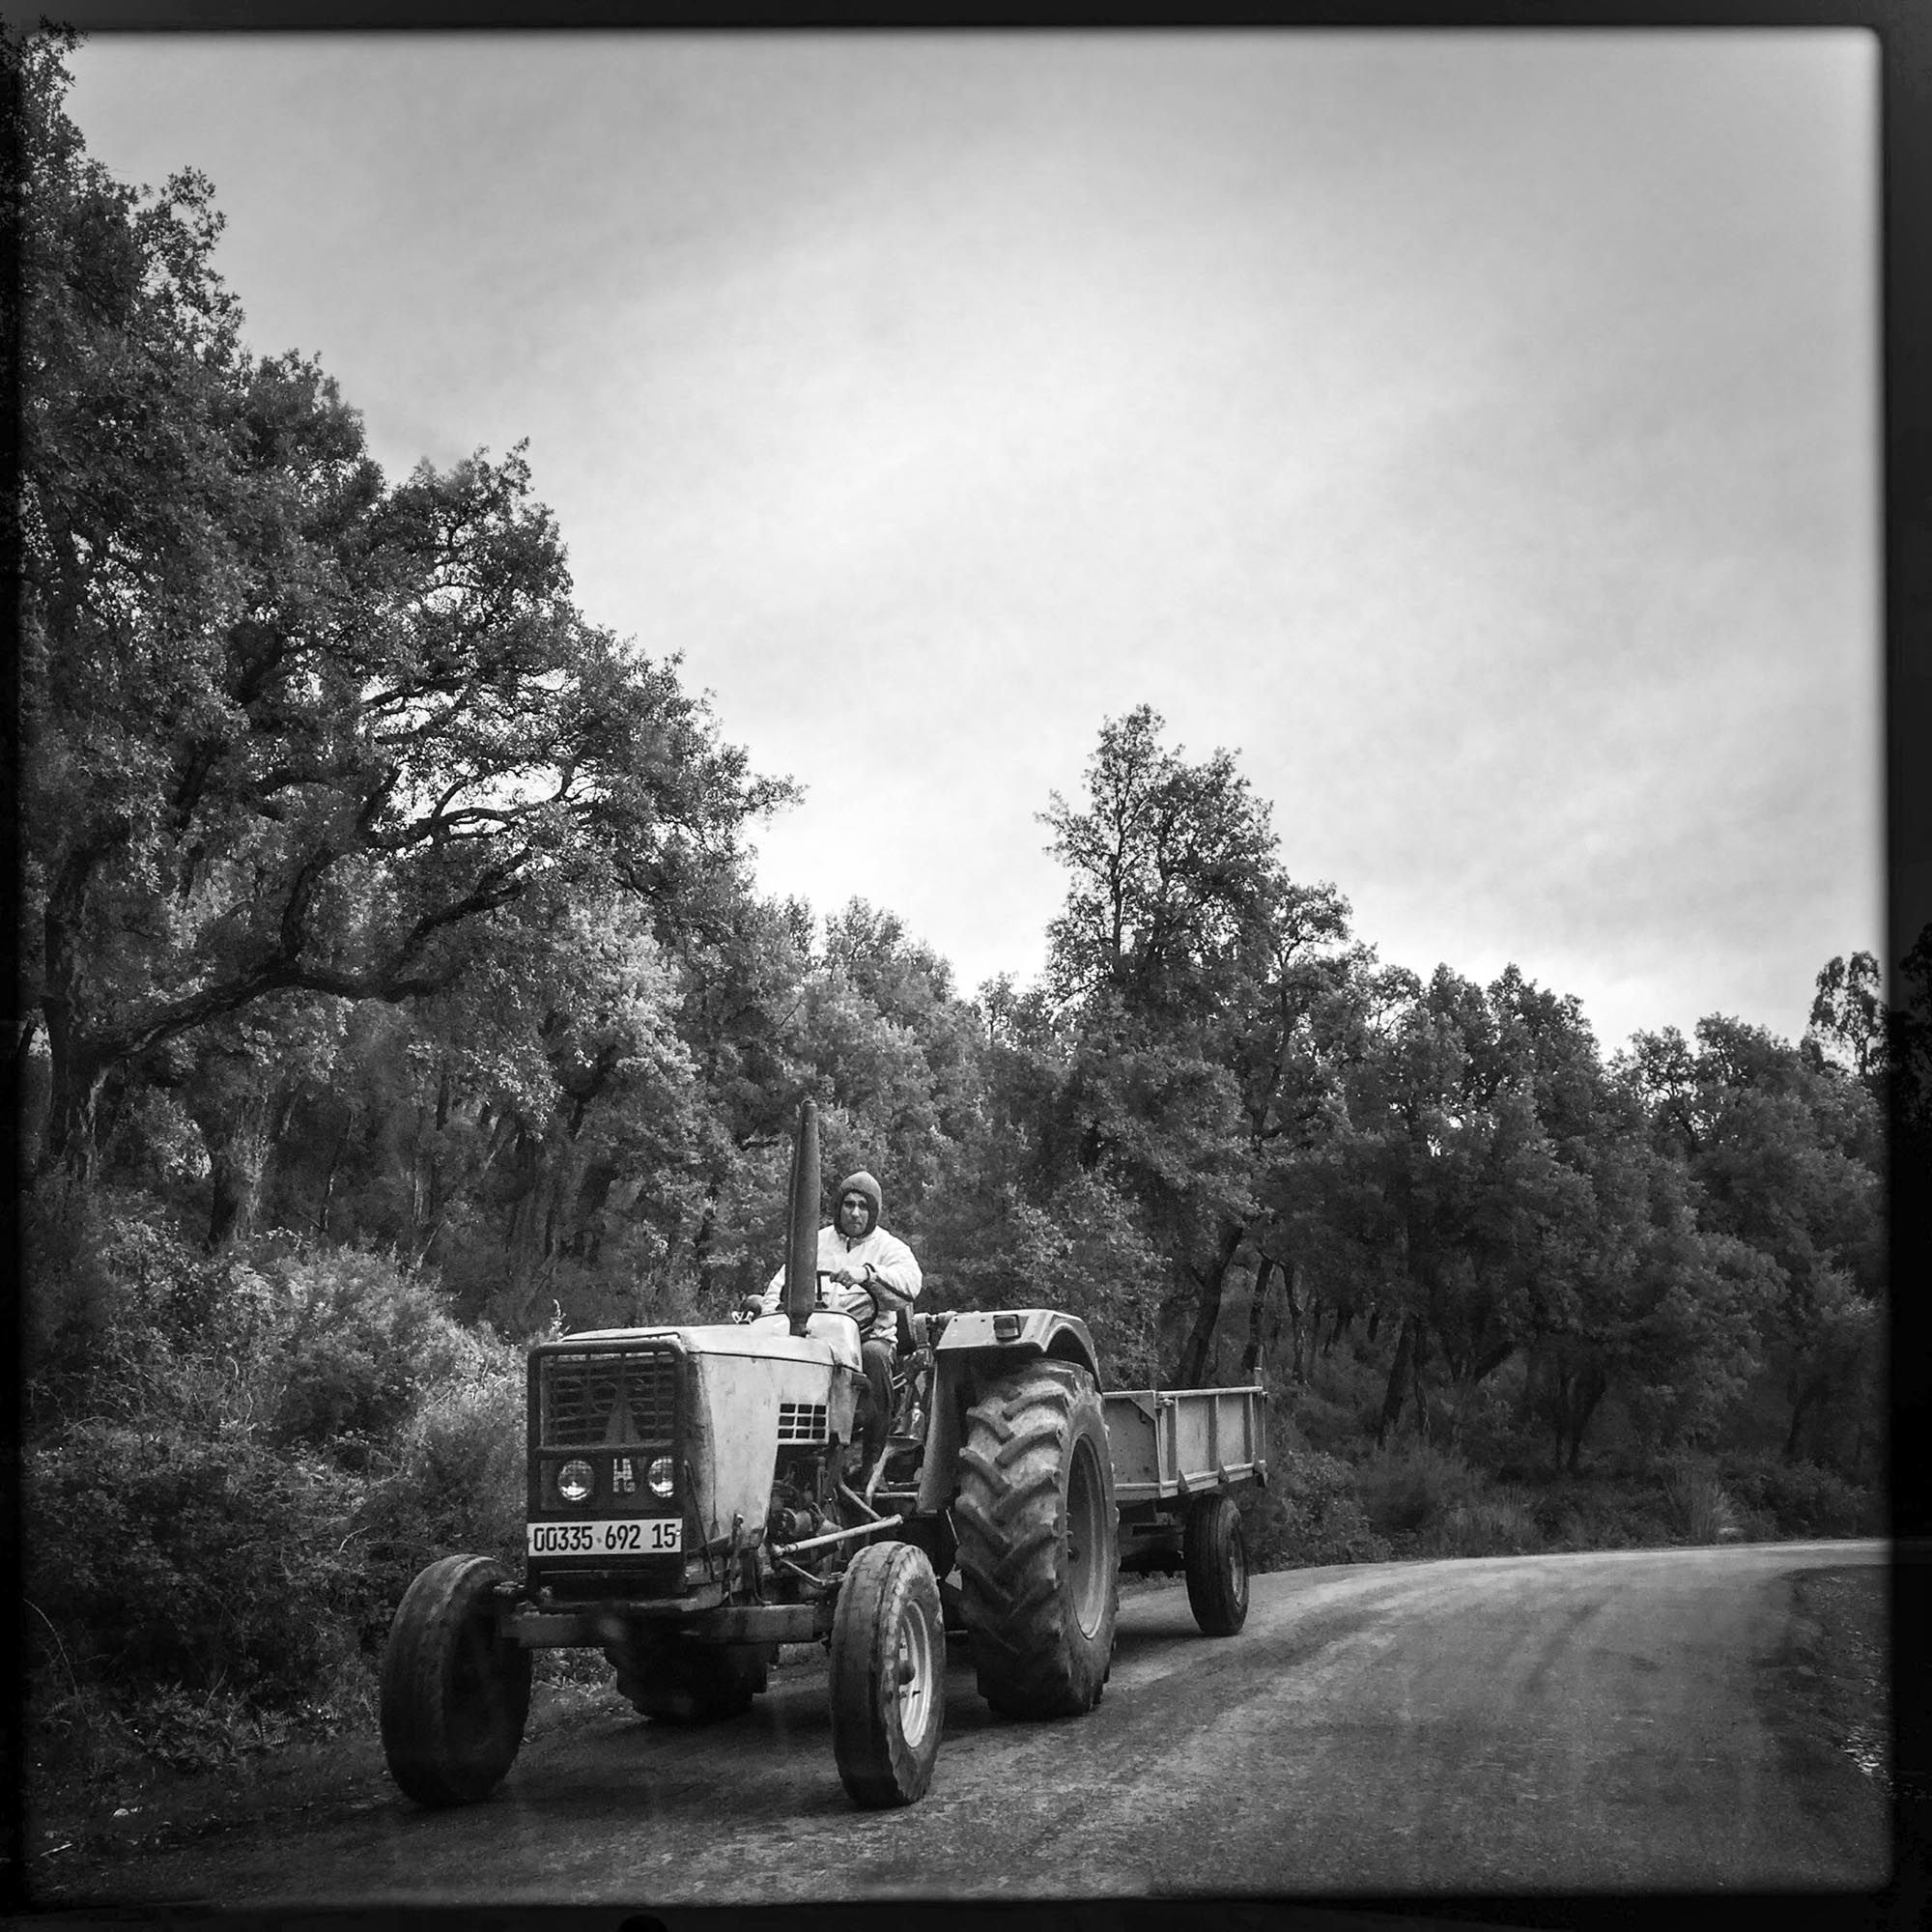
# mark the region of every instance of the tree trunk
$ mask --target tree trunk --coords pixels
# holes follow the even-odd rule
[[[1568,1440],[1567,1470],[1572,1477],[1577,1473],[1581,1440],[1606,1388],[1606,1381],[1601,1371],[1594,1368],[1587,1368],[1578,1375],[1572,1410]]]
[[[1415,1321],[1415,1336],[1410,1357],[1410,1372],[1418,1439],[1426,1443],[1430,1438],[1430,1425],[1425,1376],[1429,1339],[1428,1328],[1418,1316]]]
[[[1263,1252],[1259,1257],[1251,1298],[1247,1339],[1241,1361],[1242,1379],[1254,1379],[1262,1358],[1262,1332],[1267,1287],[1276,1267],[1273,1258]]]
[[[50,1083],[46,1120],[36,1166],[37,1176],[60,1175],[83,1187],[92,1177],[98,1151],[98,1104],[113,1060],[78,1037],[58,1016],[57,1006],[49,1015]]]
[[[1291,1352],[1290,1378],[1296,1384],[1304,1384],[1307,1378],[1306,1345],[1302,1305],[1297,1292],[1298,1263],[1292,1257],[1284,1268],[1284,1294],[1291,1329]]]
[[[1226,1278],[1246,1231],[1238,1225],[1224,1236],[1214,1263],[1206,1278],[1197,1276],[1200,1292],[1195,1320],[1181,1350],[1177,1385],[1195,1388],[1202,1385],[1222,1303]]]
[[[1328,1338],[1321,1350],[1324,1357],[1331,1351],[1334,1346],[1346,1334],[1352,1315],[1346,1305],[1337,1305]]]
[[[1803,1426],[1817,1401],[1830,1385],[1830,1378],[1820,1377],[1801,1385],[1795,1401],[1783,1452],[1784,1461],[1791,1462],[1798,1461]]]
[[[91,1180],[97,1158],[97,1105],[106,1069],[57,1069],[37,1168],[39,1175],[57,1174],[82,1187]]]
[[[1399,1333],[1396,1352],[1386,1385],[1383,1405],[1376,1435],[1377,1447],[1381,1447],[1398,1424],[1401,1411],[1409,1389],[1418,1317],[1411,1315],[1405,1319]]]
[[[261,1135],[243,1128],[224,1137],[210,1150],[211,1211],[205,1246],[212,1251],[251,1232],[259,1201],[265,1151]]]
[[[328,1234],[328,1222],[336,1175],[347,1150],[353,1123],[353,1117],[336,1143],[325,1172],[316,1221],[318,1235],[327,1241]]]

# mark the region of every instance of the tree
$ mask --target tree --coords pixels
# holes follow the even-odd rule
[[[1888,1011],[1878,961],[1869,952],[1857,952],[1847,961],[1843,955],[1834,956],[1818,974],[1806,1039],[1850,1066],[1861,1080],[1875,1081],[1884,1073],[1887,1063]]]
[[[1766,1370],[1783,1391],[1786,1455],[1796,1456],[1806,1421],[1862,1374],[1867,1352],[1852,1343],[1864,1321],[1846,1308],[1846,1292],[1873,1307],[1881,1306],[1886,1287],[1885,1225],[1881,1209],[1885,1155],[1880,1110],[1871,1086],[1827,1059],[1728,1016],[1711,1015],[1697,1023],[1694,1045],[1673,1032],[1637,1036],[1626,1070],[1649,1108],[1657,1146],[1681,1163],[1695,1195],[1699,1230],[1743,1245],[1764,1260],[1771,1282],[1759,1318]]]
[[[1198,763],[1162,745],[1163,721],[1145,705],[1103,725],[1081,810],[1055,794],[1045,819],[1056,835],[1052,851],[1070,870],[1065,907],[1050,927],[1047,987],[1066,1013],[1067,1072],[1059,1102],[1076,1124],[1075,1149],[1081,1170],[1103,1175],[1137,1207],[1145,1229],[1174,1269],[1178,1379],[1195,1383],[1207,1372],[1230,1277],[1245,1254],[1274,1266],[1252,1243],[1267,1164],[1320,1118],[1324,1080],[1313,1018],[1333,979],[1328,955],[1347,939],[1348,906],[1331,885],[1297,886],[1281,869],[1267,811],[1224,750]]]
[[[119,186],[89,159],[60,104],[68,79],[56,57],[29,60],[29,196],[22,263],[28,358],[22,419],[25,910],[41,966],[26,995],[44,1024],[52,1069],[42,1165],[87,1173],[97,1149],[96,1106],[110,1072],[164,1042],[292,991],[350,1000],[416,1001],[454,985],[475,964],[488,916],[534,889],[623,887],[674,920],[736,864],[739,828],[789,793],[753,777],[677,680],[675,660],[651,665],[575,611],[560,538],[518,451],[384,484],[332,382],[299,357],[250,360],[238,346],[239,312],[210,264],[219,224],[206,181],[184,174],[154,198]]]
[[[1256,930],[1279,874],[1266,803],[1256,799],[1225,750],[1197,765],[1159,743],[1165,721],[1144,704],[1121,720],[1107,720],[1086,775],[1087,810],[1077,812],[1056,792],[1042,820],[1056,833],[1051,850],[1071,874],[1065,908],[1049,926],[1048,984],[1062,1001],[1081,1001],[1110,988],[1129,1012],[1171,1011],[1185,1005]]]

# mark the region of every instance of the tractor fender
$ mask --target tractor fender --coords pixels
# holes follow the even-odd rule
[[[1016,1311],[959,1310],[948,1316],[934,1351],[941,1362],[961,1353],[985,1354],[1009,1363],[1043,1356],[1086,1367],[1099,1388],[1101,1381],[1097,1351],[1085,1321],[1056,1310],[1036,1309]]]
[[[983,1380],[1026,1361],[1044,1358],[1066,1362],[1091,1374],[1096,1389],[1101,1387],[1097,1351],[1085,1321],[1060,1311],[1038,1309],[1018,1311],[954,1311],[945,1318],[946,1326],[934,1344],[934,1379],[917,1509],[923,1516],[947,1508],[957,1487],[957,1463],[964,1412]]]

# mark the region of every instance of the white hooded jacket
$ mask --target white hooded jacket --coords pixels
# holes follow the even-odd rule
[[[908,1245],[878,1225],[882,1195],[877,1180],[864,1170],[840,1182],[838,1199],[857,1191],[870,1206],[869,1226],[859,1237],[847,1238],[835,1224],[819,1229],[816,1268],[823,1275],[844,1268],[863,1272],[888,1293],[879,1300],[865,1287],[844,1287],[826,1280],[817,1284],[824,1305],[856,1318],[864,1334],[871,1332],[876,1315],[895,1302],[916,1300],[923,1282],[919,1264]],[[761,1301],[765,1313],[777,1312],[783,1305],[784,1270],[781,1266],[774,1275]]]

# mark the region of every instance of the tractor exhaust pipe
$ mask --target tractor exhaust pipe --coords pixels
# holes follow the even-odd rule
[[[817,1240],[821,1186],[818,1123],[815,1103],[809,1098],[803,1101],[789,1185],[785,1293],[785,1308],[792,1335],[802,1336],[816,1300]]]

